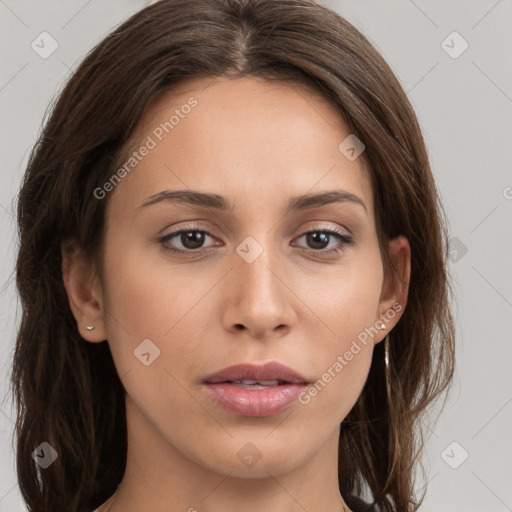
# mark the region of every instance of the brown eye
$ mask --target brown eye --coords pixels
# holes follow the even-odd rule
[[[317,252],[321,255],[328,255],[344,251],[347,245],[353,245],[354,241],[353,238],[339,231],[333,230],[318,230],[314,231],[310,231],[303,234],[300,238],[305,237],[308,248],[313,250],[313,252]],[[334,247],[327,249],[326,248],[332,241],[334,242]]]
[[[201,230],[194,227],[186,227],[184,228],[166,235],[160,239],[160,243],[164,246],[165,250],[175,253],[185,254],[186,253],[197,253],[206,248],[203,247],[207,237],[214,238],[207,231]],[[175,247],[176,243],[182,246],[180,247]],[[170,240],[174,240],[172,244]]]

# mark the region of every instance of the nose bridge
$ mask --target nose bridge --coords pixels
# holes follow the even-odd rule
[[[289,291],[282,281],[283,277],[279,275],[282,267],[280,263],[282,256],[274,245],[273,236],[262,229],[258,234],[248,237],[241,242],[236,250],[237,254],[230,285],[227,315],[228,323],[227,328],[243,326],[259,336],[269,332],[278,327],[291,324],[292,319],[292,306],[289,301]]]
[[[267,298],[271,298],[275,284],[276,276],[270,269],[277,267],[276,258],[276,251],[271,246],[271,236],[266,236],[264,241],[261,236],[257,238],[261,241],[259,242],[253,238],[242,243],[236,250],[242,261],[238,262],[238,273],[244,292],[245,297],[255,296],[263,293]]]
[[[246,238],[237,248],[237,253],[242,261],[237,262],[237,275],[240,282],[242,293],[240,298],[248,303],[255,302],[251,306],[252,308],[256,307],[260,309],[276,300],[280,290],[277,289],[276,284],[277,277],[271,269],[278,267],[277,258],[277,251],[272,246],[272,234],[258,234],[257,239],[251,236]]]

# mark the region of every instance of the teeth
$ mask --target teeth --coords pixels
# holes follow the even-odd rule
[[[232,381],[232,384],[238,387],[244,387],[244,388],[248,387],[251,389],[264,389],[270,386],[277,386],[280,384],[280,380],[264,381],[260,381],[247,379],[238,380]]]

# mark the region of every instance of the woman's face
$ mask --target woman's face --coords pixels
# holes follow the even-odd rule
[[[127,162],[118,186],[103,186],[97,200],[108,200],[103,282],[97,287],[98,302],[103,305],[104,319],[89,336],[108,340],[118,373],[127,392],[127,414],[131,449],[141,461],[156,456],[172,465],[175,460],[232,476],[257,477],[279,474],[336,449],[340,424],[358,399],[368,375],[374,344],[381,341],[397,321],[406,299],[384,276],[375,227],[372,190],[353,141],[339,146],[350,134],[334,108],[318,95],[300,87],[245,78],[187,82],[153,105],[138,128],[134,160]],[[270,361],[285,365],[314,387],[279,379],[282,374],[263,375],[256,383],[231,383],[224,374],[224,384],[205,383],[216,372],[237,364],[261,365]],[[401,237],[390,244],[391,258],[408,260],[408,242]],[[299,200],[303,196],[311,198],[337,191],[323,200]],[[182,190],[181,201],[164,194]],[[250,375],[234,373],[232,380]],[[288,383],[260,383],[278,379]],[[209,199],[191,193],[215,195]],[[379,329],[381,318],[387,329]]]

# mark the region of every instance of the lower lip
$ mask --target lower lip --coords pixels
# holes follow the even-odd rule
[[[205,387],[209,394],[220,406],[229,411],[243,416],[256,417],[262,417],[271,416],[279,413],[284,410],[297,400],[298,395],[306,388],[307,384],[285,384],[277,386],[272,386],[265,389],[248,389],[236,386],[226,383],[206,383]]]

